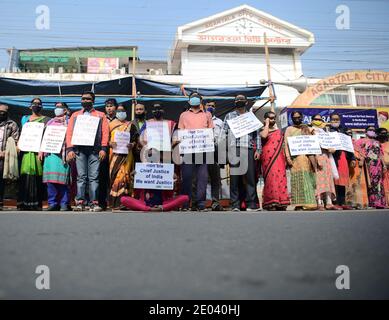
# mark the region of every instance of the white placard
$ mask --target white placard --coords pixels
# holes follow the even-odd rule
[[[62,148],[64,141],[66,133],[67,127],[63,126],[47,126],[43,137],[40,149],[41,152],[58,154],[61,153]]]
[[[320,144],[323,149],[333,149],[338,150],[340,149],[342,144],[341,143],[337,132],[319,132],[318,135]]]
[[[252,112],[247,112],[240,116],[227,121],[228,124],[231,130],[235,137],[236,138],[240,138],[263,127],[263,125],[258,119]]]
[[[168,121],[146,121],[146,131],[147,147],[156,149],[159,151],[171,151],[171,136],[169,130]]]
[[[135,163],[134,189],[148,189],[173,190],[174,184],[174,164],[150,163]]]
[[[30,152],[39,152],[40,150],[41,142],[44,129],[44,123],[34,122],[28,122],[23,125],[20,137],[18,144],[18,146],[21,151]]]
[[[338,133],[339,135],[340,141],[342,146],[341,150],[343,150],[349,152],[354,153],[354,149],[351,137],[346,135],[342,133]]]
[[[319,137],[316,135],[299,135],[301,136],[288,137],[288,144],[291,156],[295,156],[300,155],[321,154],[322,153],[319,141]]]
[[[180,142],[179,146],[179,150],[180,154],[202,153],[207,152],[214,152],[215,148],[214,143],[214,138],[213,129],[195,129],[193,130],[178,130],[178,137],[181,142]]]
[[[80,115],[76,117],[76,121],[73,132],[71,143],[75,146],[94,146],[96,134],[100,120],[100,118],[95,116],[87,115]]]
[[[351,137],[348,136],[342,133],[334,132],[322,132],[318,134],[318,135],[321,147],[324,149],[328,149],[343,150],[349,152],[354,153],[354,150],[352,141]]]
[[[130,132],[122,131],[116,131],[114,137],[114,142],[116,142],[116,147],[113,148],[113,153],[118,154],[129,154],[128,145],[130,142],[131,137]]]

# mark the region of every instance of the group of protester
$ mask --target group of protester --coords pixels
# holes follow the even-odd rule
[[[81,97],[81,109],[73,113],[64,102],[56,102],[53,119],[43,115],[41,98],[34,98],[31,102],[31,114],[21,118],[21,129],[28,122],[43,123],[45,128],[52,126],[66,126],[66,135],[60,153],[25,152],[18,149],[20,130],[16,123],[9,119],[8,106],[0,104],[0,206],[3,206],[5,180],[19,179],[18,210],[42,210],[42,201],[46,192],[49,211],[69,211],[74,200],[73,210],[98,212],[106,209],[147,211],[192,210],[206,211],[207,183],[211,185],[211,210],[224,211],[220,201],[221,180],[220,169],[226,167],[229,171],[230,205],[232,211],[285,210],[292,204],[296,210],[338,210],[376,208],[385,208],[389,202],[389,150],[388,133],[385,128],[366,127],[366,137],[353,141],[354,153],[336,149],[323,149],[320,155],[291,155],[288,143],[288,137],[319,134],[323,132],[339,132],[352,136],[353,132],[341,126],[341,116],[332,113],[330,123],[326,123],[320,114],[314,115],[310,124],[303,124],[303,114],[296,112],[291,113],[293,124],[283,133],[276,123],[276,112],[265,112],[262,127],[238,138],[231,132],[230,121],[249,112],[249,102],[244,95],[235,96],[235,110],[226,115],[224,122],[215,116],[216,105],[214,101],[205,102],[199,93],[192,93],[188,99],[189,108],[180,115],[178,123],[164,119],[164,110],[159,103],[153,105],[151,119],[147,119],[145,105],[136,104],[134,121],[129,121],[126,108],[112,98],[105,101],[105,113],[94,109],[95,93],[86,90]],[[170,162],[173,157],[179,158],[174,175],[174,190],[134,189],[135,163],[148,162],[154,150],[148,148],[147,129],[151,122],[165,122],[168,128],[171,151],[158,152],[157,162]],[[210,153],[175,154],[176,147],[180,144],[179,130],[213,129],[214,151]],[[93,146],[77,145],[73,144],[74,129],[80,116],[95,117],[99,119]],[[119,133],[129,133],[128,152],[116,152],[117,143],[114,137]],[[258,199],[257,182],[261,176],[264,181],[262,196]],[[219,158],[221,148],[227,147],[226,162]]]

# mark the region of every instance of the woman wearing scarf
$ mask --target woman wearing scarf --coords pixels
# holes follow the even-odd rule
[[[295,111],[290,115],[292,116],[293,126],[289,126],[286,130],[285,135],[285,151],[287,162],[291,172],[291,194],[292,204],[295,205],[295,210],[316,210],[317,208],[315,193],[315,176],[314,172],[315,160],[314,156],[301,155],[295,156],[291,156],[288,143],[288,137],[312,134],[311,129],[306,125],[302,124],[303,116],[301,112]]]
[[[69,192],[70,169],[69,164],[66,163],[66,153],[65,142],[64,142],[60,153],[56,154],[52,153],[48,154],[44,154],[43,179],[43,183],[47,184],[48,203],[48,207],[47,211],[56,211],[60,209],[60,211],[69,211]],[[46,126],[62,126],[67,127],[67,119],[65,107],[60,104],[56,104],[56,108],[54,109],[55,117],[48,122]],[[40,154],[40,158],[42,158],[42,154]]]
[[[384,155],[382,151],[380,142],[376,140],[376,132],[375,127],[369,126],[366,130],[367,137],[358,140],[357,145],[361,150],[366,163],[368,183],[368,188],[369,206],[377,209],[381,209],[385,208],[387,204],[385,194],[383,178],[386,170],[383,157]]]
[[[265,125],[260,134],[262,139],[262,149],[261,158],[262,174],[264,179],[263,204],[264,209],[271,211],[275,211],[277,210],[284,211],[290,203],[287,187],[286,168],[286,161],[283,147],[284,139],[282,131],[276,127],[276,114],[273,112],[266,112],[264,116],[265,121]]]
[[[43,196],[42,177],[43,171],[42,166],[42,162],[37,152],[21,152],[22,159],[20,180],[18,209],[23,210],[42,210],[42,194]],[[29,122],[37,122],[46,124],[51,119],[41,114],[42,108],[42,102],[40,98],[34,98],[31,102],[30,110],[32,110],[32,114],[28,116],[23,116],[21,122],[22,127]]]
[[[386,169],[386,172],[384,169],[384,185],[386,201],[386,204],[389,205],[389,169],[388,171],[389,165],[389,149],[388,134],[388,130],[385,128],[380,128],[376,131],[378,131],[377,139],[381,144],[383,155],[384,165]]]
[[[357,209],[368,209],[368,197],[367,184],[365,170],[364,161],[365,161],[362,150],[358,145],[356,139],[352,139],[354,149],[354,153],[356,161],[355,167],[350,167],[349,170],[350,176],[346,194],[346,204],[351,206]],[[348,129],[345,133],[352,138],[352,130]]]
[[[336,192],[334,182],[330,158],[335,151],[334,149],[322,149],[322,154],[316,155],[317,165],[315,176],[316,176],[316,195],[318,206],[318,210],[333,210],[338,208],[332,205],[332,201],[335,197]],[[324,129],[326,125],[322,118],[321,114],[317,114],[312,117],[312,127],[316,135],[317,134],[323,133],[326,131]]]
[[[134,156],[132,152],[138,138],[137,128],[133,123],[126,120],[127,114],[123,105],[119,105],[116,112],[116,118],[109,123],[110,131],[110,148],[111,146],[109,161],[110,187],[110,204],[113,210],[120,208],[120,200],[122,196],[131,194],[132,192],[130,182],[130,172],[132,172],[134,167]],[[115,153],[113,149],[116,147],[115,136],[117,132],[130,132],[130,142],[128,146],[128,154]]]

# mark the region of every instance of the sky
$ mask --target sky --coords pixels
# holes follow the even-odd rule
[[[389,0],[328,0],[324,1],[306,0],[283,1],[279,0],[264,1],[234,0],[199,0],[193,1],[171,0],[147,0],[143,1],[123,0],[90,1],[68,0],[64,1],[42,0],[0,0],[0,69],[8,66],[7,48],[39,48],[83,46],[135,45],[139,47],[139,55],[141,60],[167,60],[169,51],[172,47],[177,27],[241,5],[247,4],[281,19],[312,32],[315,36],[315,44],[302,56],[303,74],[308,77],[323,77],[347,70],[366,69],[389,71]],[[35,11],[39,5],[46,5],[50,10],[50,30],[38,30],[35,26],[35,21],[38,15]],[[350,30],[340,30],[336,28],[336,20],[338,16],[335,9],[340,5],[346,5],[350,11]]]

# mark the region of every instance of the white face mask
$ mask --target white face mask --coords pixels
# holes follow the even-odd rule
[[[63,108],[55,108],[54,111],[56,117],[59,117],[64,115],[65,111]]]
[[[121,121],[125,120],[127,117],[127,113],[123,111],[120,111],[116,112],[116,118]]]

